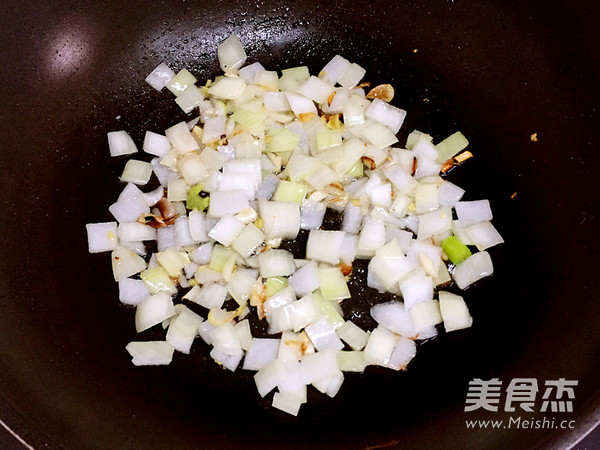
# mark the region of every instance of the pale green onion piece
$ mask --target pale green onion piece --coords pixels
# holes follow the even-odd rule
[[[226,264],[230,259],[230,258],[236,254],[232,249],[223,246],[217,243],[213,248],[209,268],[213,270],[218,272],[222,272]]]
[[[267,145],[267,151],[272,152],[287,152],[292,151],[296,149],[298,145],[300,137],[298,134],[292,132],[286,128],[281,128],[269,135],[270,139]]]
[[[138,185],[142,185],[146,184],[149,180],[152,174],[152,165],[146,162],[135,160],[129,160],[125,166],[122,174],[120,180],[124,182],[130,182]]]
[[[186,265],[190,263],[190,260],[187,253],[178,251],[175,248],[171,247],[166,250],[157,254],[157,259],[159,263],[167,272],[171,277],[175,277],[180,275],[181,271]]]
[[[204,96],[201,91],[198,87],[194,85],[190,85],[174,100],[181,108],[184,112],[188,114],[192,112],[194,108],[198,107],[203,100],[204,100]]]
[[[334,304],[335,301],[331,301],[325,300],[321,294],[317,291],[312,294],[312,295],[319,311],[319,313],[321,316],[326,318],[329,322],[336,330],[342,326],[344,322],[344,320],[337,310]]]
[[[357,351],[362,350],[365,346],[367,342],[369,337],[368,333],[363,330],[352,322],[347,320],[343,325],[336,330],[336,332],[341,339],[349,345],[352,349]]]
[[[434,139],[429,135],[421,132],[417,130],[415,130],[409,134],[407,140],[405,147],[410,150],[411,150],[414,146],[420,139],[424,139],[428,142],[430,142]]]
[[[310,74],[307,66],[299,66],[282,70],[282,76],[288,76],[292,77],[295,81],[299,83],[303,83],[310,78]]]
[[[262,111],[257,113],[244,108],[240,108],[231,115],[231,119],[232,119],[243,129],[247,131],[252,130],[262,124],[266,117],[266,112]]]
[[[221,77],[214,83],[208,88],[208,93],[216,97],[224,99],[235,99],[239,97],[243,92],[246,86],[246,82],[241,78],[237,78]]]
[[[151,294],[155,294],[162,291],[166,292],[172,295],[177,293],[177,289],[166,271],[163,267],[159,266],[144,271],[140,273],[140,277],[146,285]]]
[[[358,159],[348,172],[348,175],[352,177],[358,178],[363,176],[364,174],[364,167],[363,163],[361,159]]]
[[[334,130],[325,130],[320,132],[316,136],[316,140],[317,150],[320,152],[327,149],[338,146],[342,144],[342,135],[340,131]]]
[[[443,163],[458,153],[463,150],[468,146],[469,142],[461,132],[456,132],[445,139],[439,143],[435,146],[438,153],[437,162],[439,163]]]
[[[412,306],[410,310],[411,317],[416,331],[418,332],[423,329],[436,325],[442,322],[442,318],[438,301],[436,300],[423,301]]]
[[[325,300],[340,300],[350,298],[350,293],[344,277],[339,268],[336,267],[332,268],[323,268],[319,269],[320,290]]]
[[[341,371],[346,372],[363,372],[367,365],[364,358],[364,352],[360,351],[341,351],[338,355],[338,364]]]
[[[181,95],[185,90],[189,86],[193,85],[198,80],[186,69],[182,69],[167,82],[166,86],[171,92],[177,96]]]
[[[306,184],[301,182],[293,182],[282,180],[278,185],[272,197],[273,201],[286,202],[293,202],[297,203],[302,204],[307,192],[308,188]]]
[[[266,279],[265,286],[265,294],[267,298],[272,296],[283,289],[288,286],[287,278],[283,277],[272,277]]]

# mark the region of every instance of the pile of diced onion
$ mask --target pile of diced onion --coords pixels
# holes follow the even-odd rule
[[[494,271],[487,249],[504,241],[490,222],[492,214],[488,200],[460,201],[465,191],[439,175],[469,143],[459,131],[434,146],[431,136],[414,130],[403,147],[396,137],[407,112],[388,104],[394,90],[388,85],[365,91],[364,69],[337,54],[316,77],[305,67],[288,68],[280,74],[256,63],[245,66],[246,54],[237,36],[231,36],[218,47],[218,58],[224,74],[199,87],[194,76],[184,68],[176,74],[162,63],[145,80],[159,91],[166,86],[191,121],[174,124],[162,134],[147,130],[142,147],[152,160],[128,159],[120,179],[126,186],[109,210],[117,221],[87,224],[90,253],[111,251],[112,266],[122,304],[135,305],[135,325],[139,334],[156,326],[166,329],[166,340],[130,342],[126,347],[136,365],[170,364],[175,350],[188,355],[197,336],[213,347],[209,355],[226,370],[253,370],[258,393],[264,397],[274,390],[272,406],[295,416],[306,399],[308,384],[333,398],[340,389],[346,372],[362,372],[370,364],[403,371],[416,353],[415,341],[433,338],[442,322],[446,332],[471,327],[472,319],[462,296],[442,290],[453,281],[461,290]],[[378,327],[367,331],[346,318],[341,305],[351,296],[348,285],[355,259],[369,260],[366,283],[374,290],[396,294],[396,300],[374,305],[370,312]],[[107,133],[111,156],[136,154],[138,148],[126,130]],[[280,246],[297,237],[301,231],[308,234],[305,254],[293,254]],[[323,218],[328,207],[343,215],[341,230],[323,230]],[[255,336],[248,317],[268,322],[268,335]],[[138,186],[147,185],[153,173],[161,186],[145,193]],[[156,241],[157,252],[148,251],[147,241]]]

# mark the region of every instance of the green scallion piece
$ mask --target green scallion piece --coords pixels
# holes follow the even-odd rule
[[[443,240],[442,245],[442,249],[454,264],[458,264],[468,258],[472,254],[468,247],[464,244],[455,236],[450,236]]]

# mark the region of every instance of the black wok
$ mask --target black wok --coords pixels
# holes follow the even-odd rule
[[[573,444],[600,420],[598,272],[598,133],[599,5],[593,1],[502,2],[268,1],[246,2],[22,1],[5,4],[0,13],[2,60],[1,149],[0,202],[2,213],[0,300],[0,418],[35,448],[279,448],[283,447],[356,448],[391,444],[405,448],[563,448]],[[111,220],[106,208],[121,189],[115,182],[123,163],[109,158],[105,133],[126,128],[139,144],[146,129],[161,131],[184,116],[167,93],[155,93],[142,79],[162,60],[177,69],[187,67],[201,79],[217,75],[216,46],[231,33],[239,34],[251,59],[273,69],[306,63],[314,73],[337,52],[367,68],[372,83],[388,82],[396,87],[395,104],[409,111],[400,139],[415,127],[439,139],[459,129],[469,138],[475,158],[449,176],[473,198],[489,198],[506,245],[492,250],[496,274],[465,293],[475,321],[472,329],[442,336],[423,346],[405,374],[371,368],[361,375],[348,375],[339,395],[332,399],[313,393],[297,419],[283,415],[259,398],[250,375],[226,372],[213,364],[201,342],[189,358],[178,356],[169,367],[135,368],[123,347],[134,338],[133,311],[119,304],[108,257],[87,254],[84,223]],[[573,429],[466,429],[465,420],[544,417],[539,413],[542,391],[538,392],[536,413],[513,412],[464,411],[468,382],[475,378],[500,378],[506,387],[513,378],[534,378],[540,383],[561,378],[578,381],[571,413],[553,413],[546,416],[573,421]],[[377,299],[365,291],[355,305],[365,308]]]

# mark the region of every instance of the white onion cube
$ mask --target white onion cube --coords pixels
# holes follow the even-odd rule
[[[213,217],[220,218],[228,214],[235,214],[249,206],[248,198],[245,191],[233,190],[228,191],[220,191],[212,192],[210,196],[209,215]]]
[[[97,253],[115,250],[118,246],[117,231],[117,222],[106,222],[104,223],[91,223],[86,225],[88,241],[88,249],[90,253]]]
[[[406,111],[393,106],[379,99],[376,97],[366,111],[366,117],[379,122],[387,126],[394,134],[398,132],[406,116]],[[434,152],[433,159],[437,158],[437,154],[434,147]]]
[[[334,329],[330,322],[325,317],[316,322],[309,325],[304,330],[313,344],[318,351],[326,350],[327,349],[340,350],[345,346],[336,334]]]
[[[251,344],[249,351],[246,354],[242,368],[245,370],[260,370],[275,360],[276,360],[279,350],[280,340],[271,338],[253,338]]]
[[[219,284],[215,283],[205,283],[200,289],[197,296],[191,300],[208,309],[216,309],[221,308],[224,302],[227,295],[227,288]]]
[[[416,333],[410,313],[401,302],[392,301],[375,305],[372,307],[370,312],[372,316],[379,325],[397,334],[408,337],[415,337]]]
[[[310,230],[306,248],[306,258],[334,265],[339,263],[339,256],[341,251],[341,247],[344,240],[345,232],[340,231]]]
[[[323,103],[326,101],[333,90],[333,86],[322,80],[312,75],[305,83],[301,85],[297,92],[302,95],[313,100],[318,103]]]
[[[468,308],[462,296],[443,291],[439,291],[439,305],[445,328],[447,332],[467,328],[471,326],[473,321],[472,317],[470,316]]]
[[[228,355],[240,355],[244,351],[242,351],[238,336],[231,322],[228,322],[224,324],[216,327],[210,332],[210,338],[213,346],[220,351]]]
[[[403,298],[406,309],[412,308],[415,304],[433,299],[433,282],[431,278],[419,270],[415,270],[400,280],[399,285]]]
[[[225,246],[229,246],[235,239],[244,227],[244,224],[232,215],[228,214],[221,218],[208,234],[209,237]]]
[[[146,78],[145,81],[156,90],[161,91],[171,79],[175,74],[164,62],[158,65]]]
[[[405,369],[408,363],[413,359],[416,354],[416,345],[414,341],[405,337],[401,337],[395,347],[391,355],[386,366],[394,370],[398,370]]]
[[[296,239],[300,228],[300,209],[298,204],[294,202],[274,202],[262,200],[259,203],[260,216],[263,221],[263,227],[267,239],[279,238],[286,239]]]
[[[326,78],[329,82],[334,84],[338,82],[338,81],[350,65],[350,62],[346,59],[339,55],[335,55],[324,67],[321,72],[324,73]]]
[[[259,246],[264,242],[264,233],[252,223],[250,223],[244,227],[231,244],[231,247],[239,253],[242,257],[246,258],[250,256],[255,250]]]
[[[185,121],[183,121],[167,129],[165,133],[171,144],[179,153],[184,154],[195,150],[199,150],[199,146],[197,142],[190,132]]]
[[[146,342],[130,342],[126,347],[126,349],[132,357],[133,364],[137,366],[148,365],[167,365],[171,362],[174,351],[174,348],[165,341],[148,341]]]
[[[343,325],[336,330],[337,335],[345,342],[354,350],[358,351],[363,349],[368,341],[369,337],[368,333],[363,330],[351,321],[346,321]]]
[[[130,136],[126,131],[116,131],[107,133],[110,154],[112,157],[136,153],[138,151],[136,146],[134,142]]]
[[[502,237],[493,225],[488,221],[481,221],[483,222],[478,222],[466,228],[465,231],[468,235],[473,243],[477,246],[478,250],[482,251],[499,244],[503,243],[504,241]]]
[[[285,93],[285,94],[291,109],[296,115],[312,113],[317,114],[317,110],[314,101],[302,95],[288,92]]]
[[[241,68],[245,62],[247,57],[244,49],[239,37],[235,35],[231,35],[218,46],[217,53],[218,58],[221,69],[225,72]]]
[[[176,318],[170,323],[166,336],[166,341],[177,350],[185,354],[189,354],[191,346],[195,337],[197,336],[199,327],[203,320],[200,316],[189,309],[184,307]]]
[[[483,221],[490,221],[493,217],[489,201],[487,200],[480,200],[476,201],[459,201],[454,206],[459,220],[473,223]]]
[[[485,251],[484,251],[473,254],[464,261],[457,265],[453,271],[452,276],[459,288],[464,289],[480,279],[493,273],[493,265],[490,255]]]
[[[351,63],[340,77],[337,81],[342,86],[346,88],[351,88],[357,85],[364,76],[366,72],[362,67],[355,63]]]
[[[150,131],[146,131],[143,144],[143,148],[144,152],[154,155],[158,156],[163,157],[170,151],[171,147],[170,142],[166,136],[155,133]]]
[[[136,279],[126,278],[119,281],[119,299],[122,303],[130,305],[136,305],[151,295],[143,281]]]
[[[135,317],[136,329],[138,333],[146,330],[160,323],[164,320],[169,318],[175,314],[175,309],[170,295],[165,292],[159,292],[140,302],[136,307],[136,313]]]
[[[422,329],[437,325],[442,322],[442,318],[438,301],[436,300],[428,300],[414,305],[410,310],[411,315],[415,328],[418,332]]]
[[[198,107],[203,100],[204,100],[204,96],[201,91],[198,87],[194,85],[190,85],[174,100],[181,108],[184,112],[188,114],[192,112],[194,108]]]
[[[288,276],[294,273],[295,269],[293,254],[285,250],[271,249],[261,253],[258,255],[261,277],[266,278],[281,276]]]
[[[318,271],[318,267],[314,261],[309,261],[297,270],[293,275],[288,278],[288,283],[294,290],[295,294],[299,297],[303,297],[319,288],[320,284]]]
[[[394,349],[400,337],[381,327],[377,327],[371,334],[364,350],[364,355],[365,361],[369,364],[373,364],[383,366],[387,365]]]

